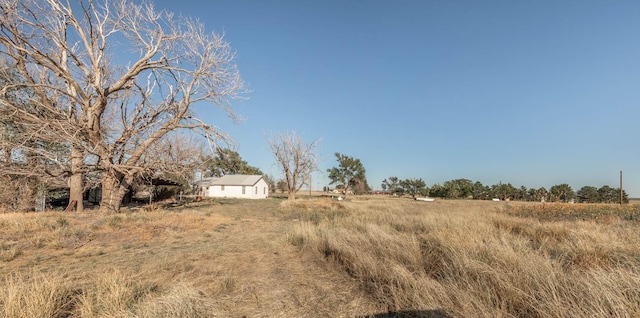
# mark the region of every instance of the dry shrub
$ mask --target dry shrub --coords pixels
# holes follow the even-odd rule
[[[212,301],[191,285],[185,282],[171,283],[164,292],[157,283],[146,283],[117,271],[99,276],[86,290],[80,298],[77,310],[78,314],[83,317],[102,317],[107,316],[130,317],[206,317],[210,314],[212,307]]]
[[[77,306],[78,313],[83,317],[93,317],[116,316],[121,317],[134,316],[135,306],[150,293],[154,291],[157,287],[151,284],[144,284],[132,279],[130,276],[118,271],[111,271],[94,277],[84,289]]]
[[[62,276],[56,275],[47,275],[33,271],[28,275],[16,274],[12,274],[0,281],[3,287],[0,290],[0,316],[5,317],[23,317],[27,318],[38,317],[65,317],[71,313],[75,294]]]
[[[138,308],[137,313],[137,317],[146,317],[150,318],[161,317],[213,317],[213,301],[191,285],[185,282],[174,284],[167,292],[155,297],[148,297]]]

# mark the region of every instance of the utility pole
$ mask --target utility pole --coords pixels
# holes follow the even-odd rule
[[[623,182],[622,169],[620,172],[620,205],[624,204],[623,203]]]

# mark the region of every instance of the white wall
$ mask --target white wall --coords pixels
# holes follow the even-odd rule
[[[260,199],[268,197],[269,190],[267,184],[264,179],[260,179],[254,186],[245,186],[245,194],[242,193],[243,186],[235,186],[225,185],[223,191],[221,185],[210,186],[208,192],[205,194],[210,197],[222,197],[239,198]]]

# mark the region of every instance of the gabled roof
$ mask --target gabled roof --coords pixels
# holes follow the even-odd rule
[[[218,178],[219,177],[209,177],[205,178],[202,178],[202,179],[195,182],[195,184],[203,186],[206,186],[213,185]]]
[[[261,175],[226,175],[217,179],[210,184],[214,185],[218,185],[239,186],[252,186],[256,184],[259,180],[263,178]]]

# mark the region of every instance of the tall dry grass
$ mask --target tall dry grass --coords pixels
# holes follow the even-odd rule
[[[164,287],[155,284],[141,283],[140,279],[118,271],[96,274],[79,286],[67,278],[63,272],[39,273],[34,271],[29,275],[12,275],[2,280],[3,287],[0,291],[0,317],[22,317],[27,318],[44,317],[150,317],[214,317],[213,301],[202,292],[187,282],[176,282]]]
[[[168,213],[164,211],[141,211],[134,213],[124,213],[119,215],[81,214],[68,214],[57,212],[0,215],[0,289],[0,317],[213,317],[217,311],[213,309],[214,300],[203,288],[195,286],[191,279],[184,278],[185,268],[197,266],[198,260],[192,261],[193,265],[175,266],[185,263],[175,261],[171,252],[191,236],[196,242],[207,238],[207,233],[212,231],[227,219],[217,215],[208,216],[200,213]],[[184,248],[198,250],[185,243]]]
[[[0,214],[0,317],[267,317],[394,317],[387,312],[428,317],[640,317],[640,240],[633,212],[609,210],[608,214],[584,212],[577,218],[569,210],[576,207],[559,206],[553,213],[539,213],[541,206],[515,203],[460,201],[421,202],[402,199],[378,199],[374,197],[352,197],[349,201],[299,200],[292,202],[227,200],[183,210],[143,210],[115,215],[60,213]]]
[[[417,202],[406,200],[370,200],[339,203],[318,201],[319,208],[313,209],[306,203],[285,203],[281,208],[283,215],[296,215],[297,220],[288,233],[289,241],[304,251],[322,256],[357,279],[362,287],[391,310],[397,312],[411,310],[425,313],[440,310],[457,317],[640,317],[640,241],[637,235],[638,224],[630,221],[603,222],[566,220],[543,221],[509,215],[504,203],[456,201]]]
[[[61,276],[49,276],[33,271],[29,275],[17,274],[9,275],[0,281],[3,287],[0,290],[0,316],[5,317],[22,317],[26,318],[39,317],[64,317],[69,314],[73,306],[73,291]]]

